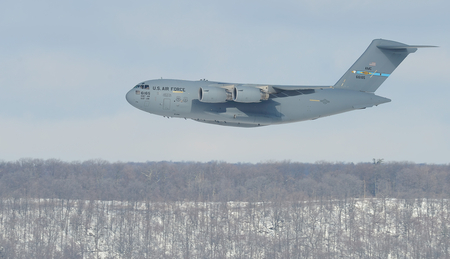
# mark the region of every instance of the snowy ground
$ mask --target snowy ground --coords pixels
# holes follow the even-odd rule
[[[449,201],[445,199],[435,200],[357,199],[298,202],[232,202],[216,203],[176,202],[166,203],[70,200],[48,199],[2,199],[0,203],[0,258],[280,258],[450,258],[450,230]]]

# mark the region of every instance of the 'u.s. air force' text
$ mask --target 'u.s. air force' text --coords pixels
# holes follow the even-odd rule
[[[185,88],[177,87],[167,87],[153,86],[153,90],[168,91],[181,92],[185,92]]]

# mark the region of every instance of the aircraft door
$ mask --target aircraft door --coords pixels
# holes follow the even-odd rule
[[[163,101],[163,110],[170,110],[171,101],[172,100],[168,98],[164,98]]]

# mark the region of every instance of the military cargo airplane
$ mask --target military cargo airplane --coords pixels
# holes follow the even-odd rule
[[[333,86],[326,86],[251,84],[216,82],[206,80],[194,81],[167,79],[148,80],[138,84],[126,94],[127,101],[133,106],[141,110],[166,117],[187,118],[200,122],[239,127],[254,127],[310,120],[354,110],[367,108],[392,101],[392,100],[373,94],[395,69],[410,53],[414,53],[419,47],[435,47],[429,46],[409,45],[393,41],[381,39],[375,39],[361,56]]]

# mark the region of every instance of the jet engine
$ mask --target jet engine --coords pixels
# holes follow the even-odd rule
[[[199,90],[199,99],[201,102],[210,103],[223,103],[227,101],[231,101],[232,99],[232,94],[225,89],[226,88],[212,87],[201,87]]]
[[[256,87],[240,86],[238,86],[234,88],[233,93],[233,99],[235,102],[246,103],[256,103],[264,100],[268,100],[269,96],[269,94],[261,89]]]

